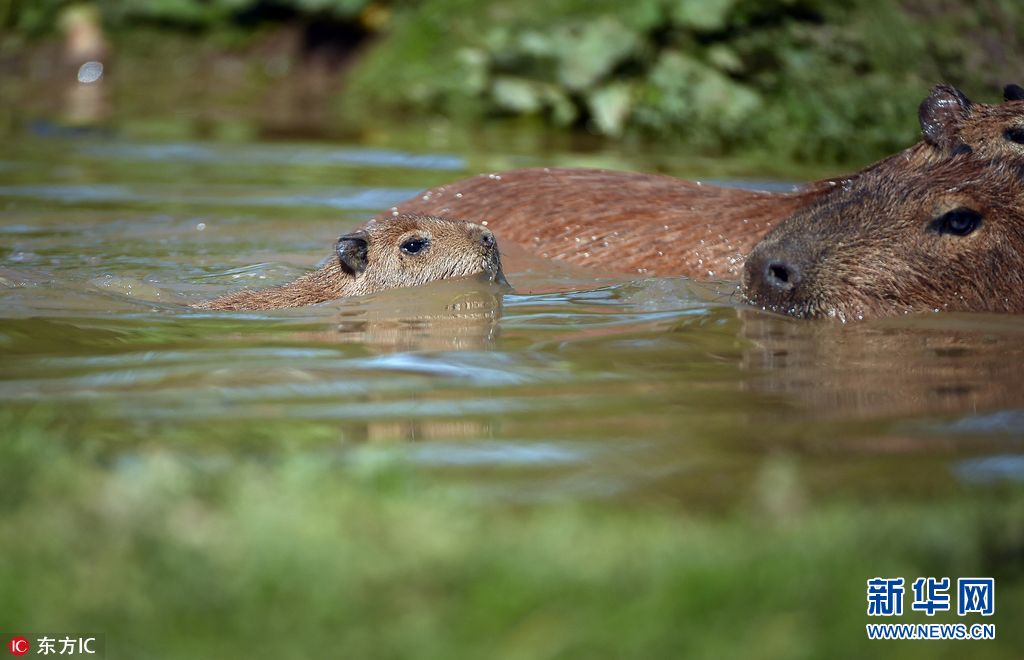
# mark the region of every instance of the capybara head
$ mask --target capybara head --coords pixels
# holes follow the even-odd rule
[[[1004,89],[1004,103],[998,104],[973,103],[958,89],[944,84],[933,88],[927,98],[919,106],[919,116],[924,142],[941,155],[951,155],[972,152],[980,159],[1008,158],[1024,161],[1024,88],[1017,85],[1007,85]]]
[[[506,283],[501,267],[498,247],[493,232],[481,225],[441,217],[417,215],[402,215],[383,221],[373,221],[365,227],[339,237],[336,248],[339,265],[344,272],[353,278],[346,295],[361,295],[392,288],[414,286],[444,279],[481,275],[492,281]]]
[[[746,299],[763,308],[800,317],[835,317],[848,320],[930,310],[1008,312],[1024,313],[1024,171],[1020,162],[979,160],[966,152],[896,178],[883,171],[868,172],[799,211],[769,233],[752,251],[745,264],[743,286]]]

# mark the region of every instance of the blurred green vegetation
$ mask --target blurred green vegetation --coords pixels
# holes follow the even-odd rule
[[[988,100],[1018,73],[1024,49],[1024,6],[1016,0],[963,3],[952,0],[853,0],[843,3],[822,0],[536,0],[96,0],[103,21],[114,33],[145,25],[209,35],[255,33],[277,24],[331,22],[377,38],[360,43],[361,54],[338,96],[342,123],[438,114],[463,120],[487,120],[497,116],[528,117],[546,126],[583,128],[609,137],[632,136],[674,140],[680,147],[705,155],[754,153],[792,161],[833,162],[866,161],[909,145],[918,135],[914,109],[932,84],[948,81]],[[0,24],[22,34],[39,34],[55,26],[60,9],[70,4],[59,0],[0,0]]]
[[[354,19],[370,4],[372,0],[276,0],[269,2],[262,0],[100,0],[93,2],[78,0],[0,0],[0,26],[31,35],[40,35],[53,30],[63,9],[74,6],[93,5],[101,12],[105,25],[114,29],[128,28],[142,24],[162,24],[168,27],[215,30],[232,28],[239,24],[252,26],[256,18],[265,17],[269,20],[278,20],[300,16],[316,16],[335,19]]]
[[[929,658],[941,657],[1018,658],[1024,635],[1018,623],[1024,601],[1024,493],[1018,490],[965,492],[955,500],[919,504],[834,502],[810,507],[769,506],[712,519],[667,507],[591,504],[500,505],[468,490],[439,486],[369,449],[330,456],[308,450],[298,437],[273,455],[224,453],[207,442],[116,449],[84,432],[82,421],[38,412],[0,414],[0,597],[4,630],[103,631],[112,656],[139,658],[213,657],[506,658],[586,657]],[[866,579],[876,576],[995,576],[997,586],[996,642],[882,643],[865,639]],[[900,622],[926,621],[908,608]],[[784,469],[773,489],[786,489]],[[962,620],[940,615],[927,622]]]
[[[581,124],[606,135],[636,133],[675,138],[682,144],[706,153],[766,151],[783,158],[820,161],[867,160],[913,143],[918,130],[914,110],[931,85],[944,80],[991,96],[1011,75],[1019,75],[1018,63],[1024,55],[1024,6],[1013,0],[974,3],[862,0],[840,3],[823,0],[637,0],[627,3],[604,0],[523,0],[515,3],[460,0],[425,0],[403,14],[356,71],[347,98],[357,105],[477,116],[492,113],[537,115],[559,125]]]

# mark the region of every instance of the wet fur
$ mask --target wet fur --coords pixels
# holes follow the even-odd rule
[[[764,238],[749,255],[743,278],[744,295],[750,302],[768,309],[800,317],[834,317],[847,320],[932,310],[1023,313],[1024,309],[1024,186],[1022,182],[1024,110],[1020,87],[1006,87],[1006,102],[998,105],[975,104],[953,87],[937,86],[918,110],[925,142],[934,155],[892,176],[891,167],[871,167],[803,208]],[[982,213],[982,227],[967,236],[939,235],[927,229],[929,223],[945,212],[962,206]],[[765,268],[771,261],[794,264],[802,280],[791,292],[768,286]]]
[[[431,189],[377,216],[378,224],[385,226],[409,213],[453,216],[487,225],[502,242],[517,243],[544,257],[592,267],[606,273],[637,273],[655,275],[684,275],[697,278],[737,278],[742,274],[745,257],[764,234],[790,216],[806,217],[808,213],[828,217],[821,209],[846,210],[852,203],[847,192],[872,185],[884,193],[892,183],[914,175],[948,159],[973,153],[974,158],[1024,157],[1024,146],[1005,140],[1006,128],[1024,123],[1023,103],[1016,100],[1000,105],[972,104],[953,88],[937,86],[921,106],[921,119],[927,140],[849,176],[815,182],[794,193],[762,193],[696,183],[659,175],[588,169],[540,168],[481,175]],[[361,287],[336,261],[281,288],[239,292],[197,306],[213,309],[264,309],[299,306],[390,287],[419,283],[408,277]],[[878,263],[859,274],[849,274],[848,287],[856,288],[870,281],[888,281],[891,288],[902,287],[901,274]],[[442,267],[437,274],[448,277],[460,269]],[[387,268],[378,271],[382,278],[389,273]]]
[[[843,189],[800,212],[766,236],[749,257],[744,279],[745,296],[758,306],[799,317],[834,317],[847,320],[933,310],[1024,313],[1024,170],[1019,162],[1004,160],[988,161],[965,153],[894,180],[879,172],[862,177]],[[966,237],[936,233],[930,224],[947,211],[966,207],[982,214],[981,226]],[[768,262],[782,260],[799,269],[801,281],[792,291],[781,291],[766,284],[762,274]]]
[[[437,187],[402,203],[378,217],[383,218],[394,212],[449,214],[489,226],[503,243],[516,243],[541,256],[597,269],[606,274],[684,275],[697,278],[738,278],[745,256],[761,236],[775,224],[830,189],[833,184],[824,182],[795,193],[763,193],[702,184],[659,175],[591,169],[536,168],[481,175]]]
[[[383,219],[394,213],[411,212],[454,216],[488,225],[504,244],[517,243],[542,256],[593,268],[609,274],[683,275],[695,278],[740,279],[746,255],[767,232],[793,214],[863,176],[877,174],[876,181],[903,176],[964,151],[974,150],[979,157],[993,158],[1007,155],[1020,145],[1008,144],[1002,135],[1007,123],[1023,120],[1019,102],[996,105],[972,104],[952,87],[937,86],[920,108],[923,125],[928,111],[936,109],[931,121],[939,123],[939,133],[956,139],[924,141],[848,176],[814,182],[794,193],[766,193],[702,184],[660,175],[591,169],[535,168],[481,175],[439,186],[404,201],[377,217]],[[967,106],[948,102],[962,97]]]

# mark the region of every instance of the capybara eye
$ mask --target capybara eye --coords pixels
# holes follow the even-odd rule
[[[400,247],[402,251],[408,254],[413,255],[417,254],[423,250],[428,244],[428,240],[421,238],[410,238],[403,242]]]
[[[1024,144],[1024,126],[1008,127],[1004,132],[1004,137],[1009,140],[1019,144]]]
[[[966,208],[959,208],[950,211],[933,220],[929,229],[939,234],[949,234],[957,236],[967,236],[976,230],[981,223],[982,217],[979,212]]]

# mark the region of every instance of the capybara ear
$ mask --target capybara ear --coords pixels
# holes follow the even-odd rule
[[[368,262],[368,233],[364,230],[360,229],[345,235],[340,236],[337,243],[336,250],[341,265],[353,275],[358,275],[364,271]]]
[[[928,96],[919,106],[919,118],[924,139],[927,143],[945,150],[952,150],[959,145],[961,141],[958,132],[960,122],[966,118],[970,112],[972,103],[960,90],[948,85],[940,85],[933,88]]]
[[[1024,101],[1024,87],[1014,84],[1009,84],[1004,89],[1004,101]]]

